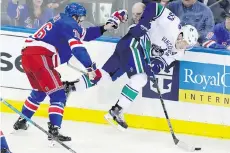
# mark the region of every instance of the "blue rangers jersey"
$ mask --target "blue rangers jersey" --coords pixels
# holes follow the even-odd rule
[[[92,27],[85,29],[80,26],[73,18],[68,16],[63,13],[61,13],[56,16],[43,25],[40,29],[31,36],[25,40],[25,47],[28,46],[39,46],[43,47],[47,49],[47,51],[42,50],[40,51],[31,51],[30,55],[31,54],[48,55],[50,55],[54,57],[55,66],[57,66],[66,62],[70,59],[73,54],[85,67],[88,67],[92,65],[92,62],[90,57],[87,51],[82,42],[84,39],[84,41],[88,41],[93,40],[101,36],[104,32],[102,27]]]
[[[230,31],[227,30],[225,26],[225,22],[221,22],[223,23],[220,23],[214,26],[214,27],[213,31],[208,33],[206,37],[206,41],[202,44],[203,47],[217,49],[226,49],[230,44]]]

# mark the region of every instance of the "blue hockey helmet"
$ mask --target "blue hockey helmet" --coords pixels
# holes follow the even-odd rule
[[[71,17],[74,16],[80,16],[78,17],[82,16],[86,16],[86,10],[82,5],[75,3],[72,3],[68,4],[65,8],[65,13],[66,15]]]

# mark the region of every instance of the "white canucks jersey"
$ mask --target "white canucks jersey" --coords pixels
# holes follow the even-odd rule
[[[180,59],[184,54],[184,50],[177,50],[175,47],[176,41],[178,37],[180,30],[181,26],[180,23],[180,19],[176,16],[168,9],[164,7],[163,7],[158,16],[151,21],[151,28],[148,30],[147,34],[141,37],[142,46],[145,48],[147,54],[148,51],[150,58],[150,59],[156,57],[156,56],[160,57],[164,60],[165,64],[169,65],[174,61]]]

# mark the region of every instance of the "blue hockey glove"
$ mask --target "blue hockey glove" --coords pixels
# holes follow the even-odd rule
[[[89,78],[90,81],[94,84],[95,84],[101,79],[102,75],[99,69],[97,69],[96,64],[97,63],[93,63],[90,68],[89,66],[87,69],[87,74]]]
[[[159,56],[159,58],[157,57],[153,59],[150,64],[147,65],[146,74],[149,76],[154,76],[154,74],[158,74],[159,72],[165,68],[165,65],[163,61]]]

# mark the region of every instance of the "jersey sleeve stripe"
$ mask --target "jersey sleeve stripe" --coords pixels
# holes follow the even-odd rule
[[[156,19],[160,17],[164,11],[165,7],[160,4],[156,3],[153,4],[155,4],[155,8],[156,12],[155,17],[152,19]]]
[[[215,41],[211,40],[204,42],[202,46],[208,48],[212,45],[216,43]]]
[[[76,47],[84,47],[83,43],[79,40],[73,39],[71,39],[67,42],[69,42],[69,47],[70,45],[71,50]]]

